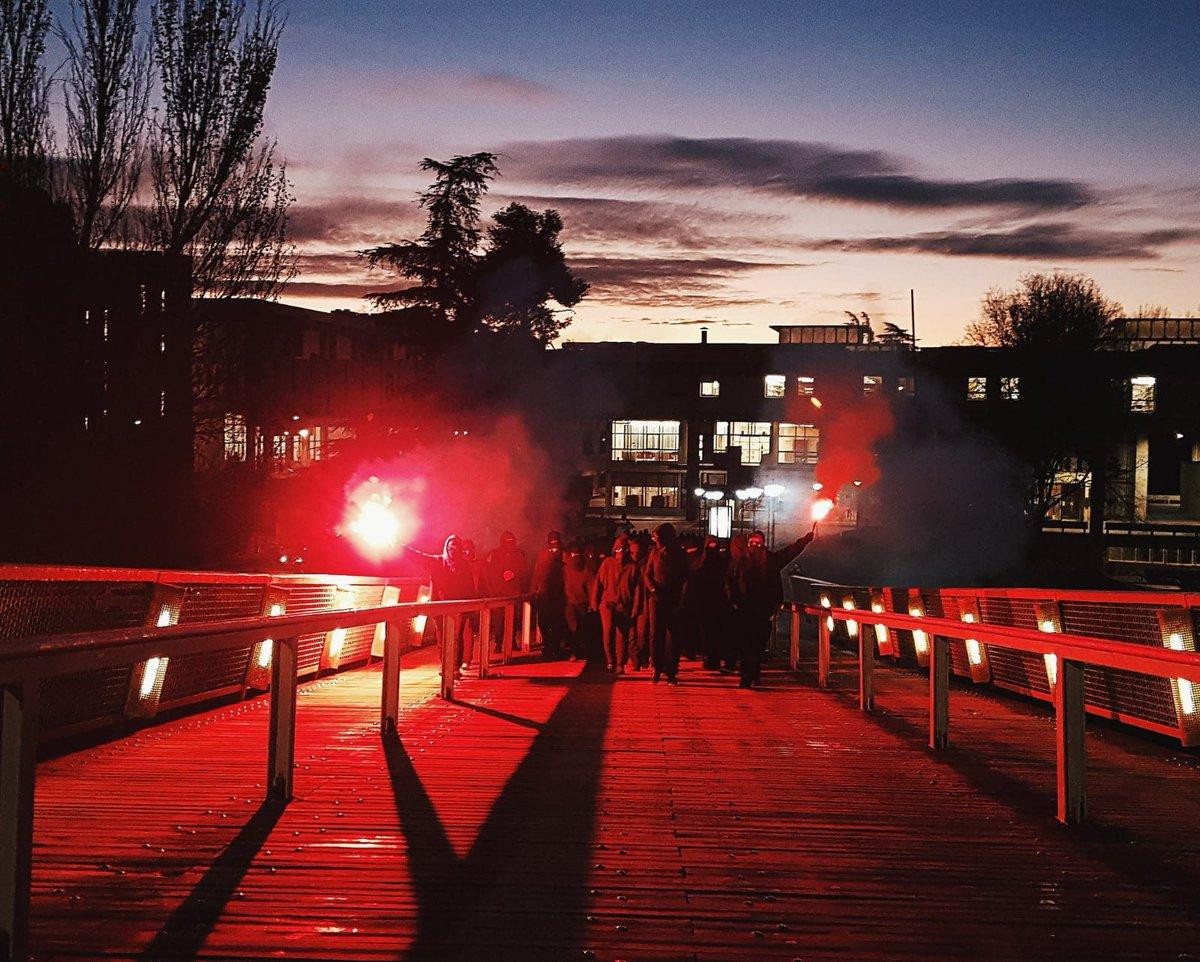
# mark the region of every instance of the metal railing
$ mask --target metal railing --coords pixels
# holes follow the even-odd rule
[[[139,692],[161,685],[158,666],[169,661],[233,650],[254,651],[256,662],[271,672],[266,799],[283,805],[293,797],[295,729],[300,641],[314,634],[329,635],[357,628],[383,626],[380,728],[384,736],[398,732],[401,654],[425,618],[439,618],[442,673],[440,695],[453,698],[458,619],[471,616],[478,619],[480,677],[488,677],[492,652],[491,617],[500,609],[504,625],[500,655],[506,662],[513,651],[516,608],[521,605],[521,647],[528,652],[536,629],[530,596],[453,601],[400,602],[287,615],[281,605],[261,616],[190,625],[155,625],[10,640],[0,648],[0,687],[3,699],[0,720],[0,942],[0,958],[25,959],[28,949],[28,921],[33,845],[34,796],[41,690],[47,679],[126,666],[143,665]]]
[[[818,603],[794,602],[793,613],[816,617],[818,685],[828,687],[832,638],[837,624],[843,625],[848,639],[857,644],[859,704],[863,711],[874,710],[874,670],[877,648],[887,647],[901,631],[910,635],[918,661],[929,669],[929,745],[936,750],[949,746],[950,719],[949,682],[952,662],[951,641],[959,642],[972,669],[986,666],[989,657],[1001,651],[1035,656],[1046,668],[1056,722],[1057,819],[1069,825],[1086,820],[1086,756],[1084,739],[1087,710],[1084,673],[1098,669],[1159,679],[1172,686],[1189,717],[1196,712],[1195,694],[1200,683],[1200,654],[1196,654],[1191,608],[1199,599],[1192,595],[1151,595],[1166,645],[1159,647],[1066,631],[1057,601],[1045,601],[1046,590],[1026,589],[990,593],[964,589],[942,589],[961,599],[956,616],[931,615],[918,603],[903,612],[886,609],[883,591],[817,584]],[[978,595],[1038,601],[1036,626],[1004,625],[983,621]],[[791,661],[794,668],[799,661],[800,617],[792,617]],[[1113,592],[1071,592],[1077,602],[1089,598],[1115,604]],[[1128,604],[1146,604],[1146,593],[1130,593]],[[858,591],[871,595],[865,607],[854,597]],[[969,675],[977,682],[982,671]]]

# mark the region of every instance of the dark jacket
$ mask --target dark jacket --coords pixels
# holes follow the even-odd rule
[[[782,569],[804,550],[813,539],[813,534],[809,533],[786,547],[773,552],[766,552],[764,557],[757,559],[750,555],[738,559],[730,568],[726,582],[728,602],[741,613],[753,617],[771,617],[778,608],[783,598],[781,575]]]
[[[607,557],[601,563],[592,590],[592,606],[597,609],[603,606],[610,607],[626,615],[634,615],[639,607],[641,587],[640,578],[642,573],[639,565],[631,561],[623,562],[615,557]]]

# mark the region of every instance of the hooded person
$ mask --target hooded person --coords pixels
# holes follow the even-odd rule
[[[683,607],[693,616],[698,638],[699,651],[706,669],[716,669],[720,667],[721,647],[728,624],[728,604],[725,585],[728,560],[717,537],[711,535],[706,538],[697,558],[690,568],[684,591]]]
[[[651,550],[650,539],[644,534],[622,535],[627,538],[629,562],[634,569],[634,576],[637,586],[635,593],[627,644],[627,658],[634,670],[642,670],[649,665],[650,642],[649,627],[649,614],[646,602],[646,594],[643,584],[644,574]]]
[[[665,674],[668,684],[677,684],[679,656],[679,607],[687,573],[687,564],[685,556],[679,545],[673,524],[665,523],[655,528],[652,534],[654,547],[647,562],[643,579],[648,610],[654,680]]]
[[[534,565],[530,588],[534,596],[534,604],[543,641],[543,655],[548,658],[560,657],[566,634],[565,609],[565,593],[561,534],[557,531],[549,531],[546,546],[539,552]]]
[[[634,616],[640,601],[641,585],[641,569],[630,556],[630,542],[623,534],[615,539],[611,555],[601,562],[592,590],[592,606],[600,615],[603,647],[607,669],[624,675],[631,631],[634,624]]]
[[[581,545],[577,542],[571,542],[566,548],[563,568],[564,586],[564,612],[571,660],[586,658],[588,634],[594,572],[589,566]]]
[[[767,551],[764,532],[755,531],[747,538],[745,553],[732,562],[727,579],[728,596],[733,613],[736,641],[738,645],[742,688],[751,688],[760,681],[762,657],[769,641],[772,619],[778,610],[783,597],[781,576],[783,568],[798,556],[815,537],[815,523],[811,532],[777,551]]]
[[[441,554],[431,554],[406,545],[405,550],[422,564],[429,576],[431,588],[430,601],[464,600],[479,597],[474,568],[468,553],[464,551],[464,539],[456,534],[450,534],[445,540]],[[466,645],[466,634],[472,619],[466,616],[459,616],[455,621],[455,664],[462,663],[469,650]],[[441,619],[430,619],[437,631]]]
[[[488,597],[511,597],[526,593],[529,579],[528,564],[525,553],[517,544],[516,536],[510,531],[506,531],[501,534],[499,545],[489,553],[484,565],[482,586]]]

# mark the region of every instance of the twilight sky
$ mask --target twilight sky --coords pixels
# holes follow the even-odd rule
[[[294,220],[303,271],[284,298],[306,306],[363,308],[361,293],[393,286],[386,274],[365,274],[354,249],[419,233],[417,159],[493,149],[502,156],[488,211],[513,199],[561,210],[568,257],[593,285],[566,337],[574,339],[692,340],[706,323],[714,340],[774,340],[769,323],[841,322],[847,309],[908,325],[908,288],[916,289],[919,337],[928,345],[955,341],[989,286],[1011,286],[1022,271],[1061,268],[1089,272],[1130,311],[1151,302],[1185,314],[1200,306],[1200,117],[1200,7],[1194,2],[1034,2],[774,2],[511,0],[487,2],[380,0],[288,0],[290,15],[267,123],[290,164],[298,198]]]

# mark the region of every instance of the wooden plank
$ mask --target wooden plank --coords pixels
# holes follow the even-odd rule
[[[1054,821],[1055,748],[1047,709],[970,690],[956,691],[955,752],[934,754],[925,748],[928,686],[921,673],[875,670],[875,712],[858,711],[856,658],[835,651],[825,691],[782,671],[767,671],[762,690],[739,690],[735,678],[685,662],[677,689],[651,684],[647,674],[578,676],[579,665],[515,660],[500,679],[459,681],[453,702],[440,701],[437,652],[429,649],[404,655],[400,738],[379,738],[380,669],[355,671],[303,685],[298,695],[294,799],[283,811],[260,808],[268,702],[260,698],[136,733],[129,738],[45,763],[39,768],[32,929],[34,952],[43,959],[387,959],[406,958],[863,960],[953,958],[1180,958],[1200,944],[1195,892],[1200,876],[1200,761],[1194,756],[1099,725],[1089,735],[1094,830],[1064,833]]]

